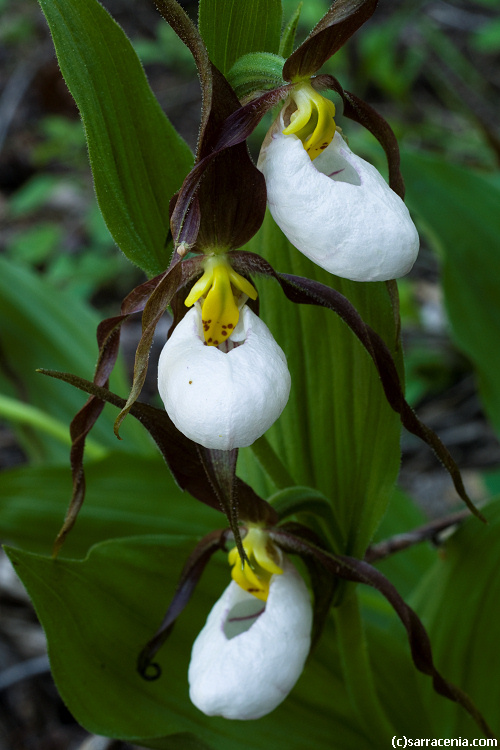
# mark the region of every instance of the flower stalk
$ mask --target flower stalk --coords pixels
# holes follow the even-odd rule
[[[274,449],[266,436],[264,434],[252,444],[251,449],[258,461],[278,490],[294,486],[295,482],[287,468],[279,456]]]
[[[359,718],[372,741],[376,742],[377,737],[381,743],[396,733],[385,712],[377,693],[371,665],[360,610],[358,596],[355,587],[351,586],[341,605],[332,610],[336,628],[343,672],[347,690],[352,704],[355,708]]]

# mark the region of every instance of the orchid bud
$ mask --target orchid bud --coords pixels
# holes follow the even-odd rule
[[[265,324],[245,304],[238,313],[237,323],[220,324],[220,330],[228,330],[228,335],[221,341],[206,343],[205,338],[206,328],[213,323],[203,322],[200,304],[196,303],[178,325],[162,350],[158,367],[158,388],[168,414],[177,428],[190,439],[208,448],[226,450],[250,445],[268,429],[280,415],[288,400],[291,382],[285,356]],[[208,295],[203,309],[208,302]]]
[[[286,698],[300,676],[311,645],[312,609],[309,593],[303,580],[289,560],[270,545],[266,533],[259,529],[252,529],[244,540],[245,551],[256,568],[252,571],[248,568],[233,574],[235,578],[211,610],[206,623],[193,645],[188,675],[191,701],[208,716],[222,716],[229,719],[257,719],[271,712]],[[266,594],[262,597],[262,587],[258,587],[259,594],[250,593],[254,576],[262,580]],[[241,561],[234,549],[229,560],[241,568]]]
[[[333,274],[356,281],[381,281],[400,277],[409,272],[418,254],[419,238],[406,206],[373,166],[353,153],[333,124],[334,105],[316,92],[308,105],[309,87],[302,86],[295,95],[297,110],[291,114],[290,123],[286,126],[281,112],[262,148],[258,165],[265,176],[269,209],[276,222],[293,245],[318,265]]]

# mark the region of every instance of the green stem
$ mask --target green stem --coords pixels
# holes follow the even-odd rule
[[[390,743],[390,739],[396,733],[385,713],[377,694],[372,672],[356,590],[352,587],[346,596],[341,605],[333,610],[338,636],[343,671],[347,689],[350,699],[360,718],[368,735],[376,745],[377,741]]]
[[[67,425],[52,417],[36,407],[6,396],[0,395],[0,417],[4,418],[18,424],[28,425],[41,431],[55,438],[64,444],[71,445],[71,440],[68,427]],[[102,458],[107,454],[107,450],[93,440],[87,440],[86,447],[88,456],[92,458]]]
[[[265,436],[262,436],[251,445],[251,449],[258,461],[275,485],[277,489],[283,489],[289,487],[295,486],[296,482],[292,478],[287,469]]]

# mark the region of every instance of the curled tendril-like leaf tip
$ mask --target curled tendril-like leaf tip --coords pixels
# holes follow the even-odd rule
[[[122,440],[122,438],[119,433],[120,428],[123,421],[126,415],[122,410],[115,421],[114,426],[114,433],[118,440]]]
[[[152,682],[160,678],[162,671],[160,665],[156,662],[152,662],[148,654],[148,646],[141,653],[138,658],[137,665],[137,671],[144,680]]]

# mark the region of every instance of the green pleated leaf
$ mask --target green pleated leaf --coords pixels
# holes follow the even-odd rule
[[[92,732],[133,740],[142,746],[171,750],[180,733],[186,747],[195,748],[198,740],[216,750],[253,750],[267,747],[281,750],[302,750],[306,747],[330,750],[333,736],[343,750],[368,750],[372,745],[353,715],[341,678],[334,633],[331,626],[294,690],[284,703],[267,717],[247,723],[206,717],[191,705],[188,696],[187,671],[192,644],[210,609],[229,581],[229,569],[222,555],[209,563],[192,599],[157,658],[163,670],[163,676],[155,682],[144,681],[136,671],[136,657],[161,622],[166,604],[171,600],[183,564],[198,540],[192,537],[156,536],[112,541],[95,546],[85,560],[52,559],[10,548],[9,556],[30,594],[47,635],[53,675],[61,695],[79,722]]]
[[[167,268],[169,254],[166,244],[169,227],[169,200],[179,187],[192,164],[192,153],[164,115],[149,86],[138,58],[123,31],[96,0],[40,0],[40,4],[49,24],[62,73],[80,111],[85,128],[98,202],[110,232],[125,255],[152,276]]]
[[[151,683],[143,680],[136,671],[136,661],[139,651],[151,635],[151,624],[161,621],[163,602],[171,596],[179,569],[194,543],[189,537],[166,537],[163,543],[158,539],[115,541],[95,547],[87,560],[79,561],[46,558],[11,550],[11,560],[31,595],[47,636],[53,674],[62,697],[79,722],[95,733],[127,737],[153,737],[176,732],[194,732],[198,727],[193,711],[189,712],[186,675],[191,643],[195,635],[193,625],[187,617],[183,628],[177,628],[172,637],[172,649],[163,663],[165,670],[177,683],[175,691],[163,682]]]
[[[413,434],[423,440],[434,452],[437,458],[441,460],[451,477],[458,495],[466,504],[470,511],[480,518],[481,514],[467,495],[459,469],[448,450],[433,431],[421,422],[404,398],[404,388],[390,349],[379,335],[371,326],[367,325],[349,300],[337,290],[311,279],[284,273],[278,273],[259,255],[245,251],[232,254],[233,265],[240,270],[267,275],[278,281],[287,298],[294,303],[324,307],[333,312],[344,321],[362,344],[374,363],[382,385],[386,399],[391,406],[400,416],[402,425]],[[387,283],[386,287],[396,311],[398,309],[397,286],[394,280]],[[257,457],[261,460],[262,451],[258,450]]]
[[[402,735],[409,737],[433,736],[433,728],[426,711],[420,685],[432,695],[432,699],[438,708],[447,702],[437,696],[428,683],[428,678],[417,672],[411,659],[407,636],[395,612],[386,600],[376,591],[368,587],[358,586],[357,591],[360,600],[370,658],[373,668],[378,694],[389,718]],[[399,592],[406,600],[430,569],[437,558],[438,552],[430,547],[429,543],[423,543],[401,551],[375,565],[396,587]],[[403,533],[424,523],[424,515],[397,486],[393,493],[389,507],[375,535],[375,542]]]
[[[3,363],[0,374],[0,387],[3,394],[38,408],[40,419],[45,412],[50,419],[57,419],[62,428],[66,427],[69,440],[69,422],[85,401],[85,396],[39,374],[36,369],[42,367],[74,371],[91,377],[98,351],[95,336],[98,318],[93,310],[72,295],[53,288],[51,284],[27,270],[0,257],[0,345]],[[27,426],[16,420],[16,431],[30,458],[35,461],[68,461],[69,446],[41,429]],[[122,448],[113,434],[113,411],[106,409],[98,423],[92,438],[105,448]],[[136,450],[145,455],[153,451],[140,425],[127,425],[123,443],[129,451]],[[118,365],[112,377],[113,388],[125,394],[128,388],[122,366]]]
[[[290,303],[277,285],[259,277],[260,315],[286,353],[292,378],[292,388],[289,402],[282,416],[266,435],[297,484],[315,488],[329,499],[346,542],[346,553],[361,557],[387,505],[399,467],[399,418],[388,405],[373,363],[347,326],[331,311]],[[341,280],[321,270],[290,245],[269,215],[261,231],[248,247],[264,256],[276,270],[308,277],[336,288],[352,302],[365,321],[384,338],[397,362],[401,363],[401,352],[396,352],[394,318],[386,286],[382,283],[360,283]],[[248,451],[241,451],[240,464],[242,471],[248,470]]]
[[[421,684],[428,688],[428,678],[417,672],[411,660],[406,634],[390,605],[376,592],[370,589],[358,587],[365,624],[366,637],[378,695],[387,715],[399,736],[414,737],[434,737],[434,731],[419,690]],[[438,709],[448,702],[432,691],[433,699]],[[391,741],[384,740],[385,745]]]
[[[425,623],[431,638],[436,663],[446,676],[467,691],[496,732],[500,733],[500,717],[498,711],[500,692],[497,676],[500,670],[500,653],[498,647],[498,623],[500,616],[500,585],[498,573],[500,562],[500,500],[497,498],[483,509],[489,525],[480,524],[476,519],[470,519],[450,538],[434,566],[417,591],[413,603]],[[435,706],[430,695],[426,694],[427,709],[432,715],[438,736],[480,737],[477,730],[467,717],[453,705]]]
[[[172,532],[182,534],[204,534],[224,523],[219,513],[198,502],[190,495],[179,488],[161,458],[147,458],[119,452],[86,464],[87,494],[76,524],[64,545],[64,556],[83,557],[92,545],[110,538]],[[1,538],[31,551],[48,554],[64,518],[71,494],[71,477],[69,466],[25,467],[0,473],[0,502]]]
[[[264,52],[279,53],[282,13],[281,0],[221,0],[199,0],[199,28],[208,50],[210,58],[215,65],[222,73],[226,73],[241,56],[251,52]]]
[[[407,186],[408,202],[436,245],[442,265],[442,279],[446,305],[456,342],[472,361],[477,371],[480,391],[486,411],[496,429],[500,432],[500,349],[497,344],[500,337],[500,296],[497,290],[500,271],[500,189],[480,173],[451,164],[439,157],[406,152],[402,160]]]

